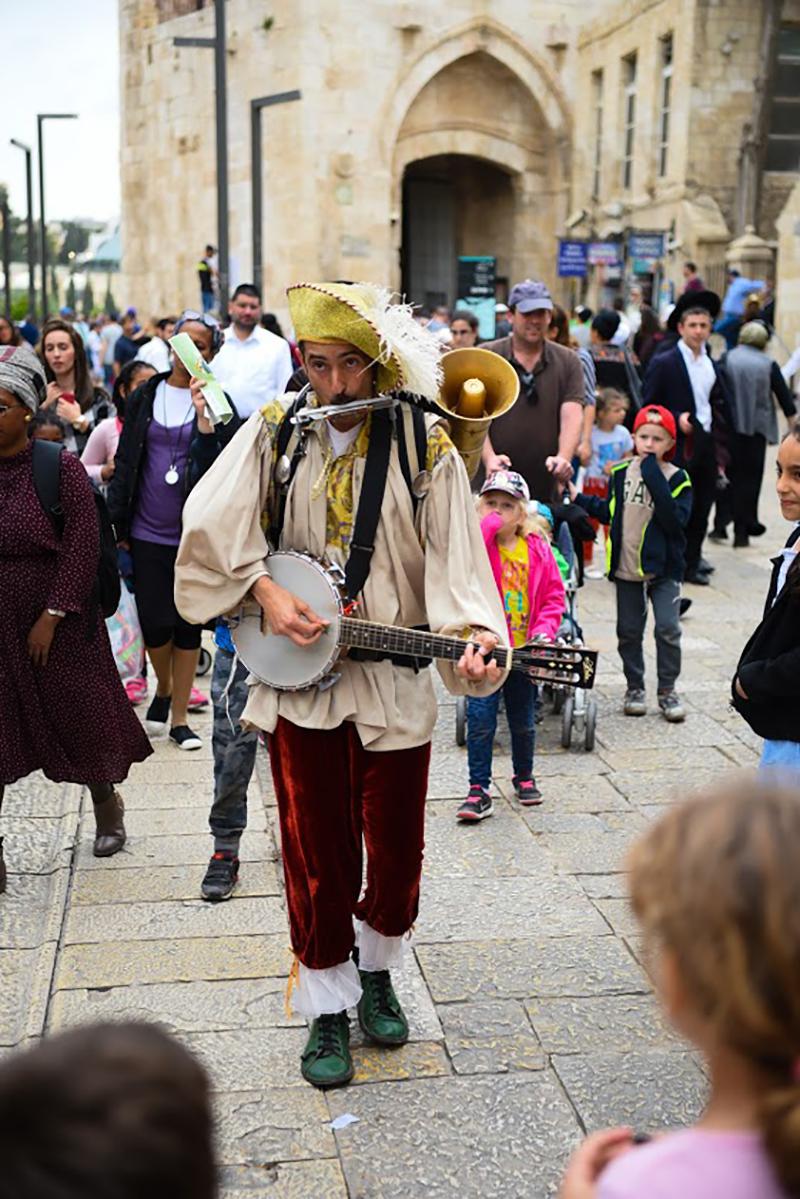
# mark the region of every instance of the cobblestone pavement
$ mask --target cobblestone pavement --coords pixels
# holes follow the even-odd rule
[[[553,1195],[564,1161],[584,1130],[623,1121],[645,1129],[690,1121],[701,1105],[705,1079],[692,1053],[664,1029],[650,995],[634,924],[626,905],[622,859],[627,844],[676,794],[756,761],[757,742],[727,704],[727,687],[737,654],[760,612],[768,579],[768,556],[782,543],[785,528],[769,502],[770,532],[749,550],[707,547],[718,567],[713,588],[688,588],[695,605],[684,624],[682,689],[690,710],[684,726],[668,726],[656,712],[634,722],[619,714],[623,683],[614,646],[611,587],[603,581],[589,581],[580,596],[580,613],[589,641],[603,651],[596,751],[560,750],[558,719],[548,714],[540,732],[538,770],[544,806],[523,811],[513,796],[506,740],[496,759],[496,815],[476,827],[457,825],[453,812],[466,784],[465,752],[454,745],[455,702],[444,696],[437,731],[429,797],[423,897],[413,948],[396,985],[411,1021],[412,1042],[394,1052],[364,1047],[355,1024],[357,1074],[350,1088],[323,1095],[304,1084],[297,1069],[305,1026],[283,1012],[290,958],[279,867],[274,803],[263,758],[253,784],[240,887],[232,901],[215,907],[199,901],[198,888],[211,847],[206,825],[211,782],[210,720],[193,721],[207,735],[204,750],[188,755],[162,742],[124,787],[130,841],[115,859],[93,859],[88,795],[33,777],[9,788],[3,816],[10,873],[8,894],[0,898],[0,1028],[2,1052],[74,1023],[119,1017],[158,1020],[203,1058],[215,1085],[225,1197],[264,1195],[276,1199],[370,1199]],[[334,1133],[330,1120],[348,1112],[359,1120]]]

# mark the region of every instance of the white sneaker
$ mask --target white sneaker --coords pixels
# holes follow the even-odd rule
[[[605,571],[600,568],[595,566],[591,566],[585,570],[584,577],[590,579],[603,579],[605,576]]]

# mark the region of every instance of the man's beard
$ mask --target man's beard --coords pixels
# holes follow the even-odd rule
[[[236,318],[234,320],[234,325],[240,329],[251,330],[255,328],[258,323],[257,318],[248,316]]]

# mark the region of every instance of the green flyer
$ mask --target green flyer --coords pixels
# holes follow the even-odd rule
[[[213,424],[226,424],[233,418],[233,412],[223,390],[188,334],[182,332],[169,339],[169,344],[177,355],[192,377],[201,381],[201,390],[207,404],[210,418]]]

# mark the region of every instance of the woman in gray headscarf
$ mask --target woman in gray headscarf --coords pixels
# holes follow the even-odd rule
[[[45,378],[39,363],[27,352],[6,346],[0,349],[0,656],[0,806],[4,787],[39,769],[52,781],[88,784],[96,818],[95,855],[108,857],[124,846],[123,804],[113,785],[125,778],[132,763],[146,758],[152,751],[142,728],[131,709],[117,672],[102,615],[92,598],[99,553],[99,529],[94,497],[85,470],[75,456],[63,453],[60,466],[60,503],[63,510],[63,534],[59,537],[36,492],[33,477],[33,447],[27,432],[45,392]],[[0,892],[6,888],[6,875],[0,838]]]

